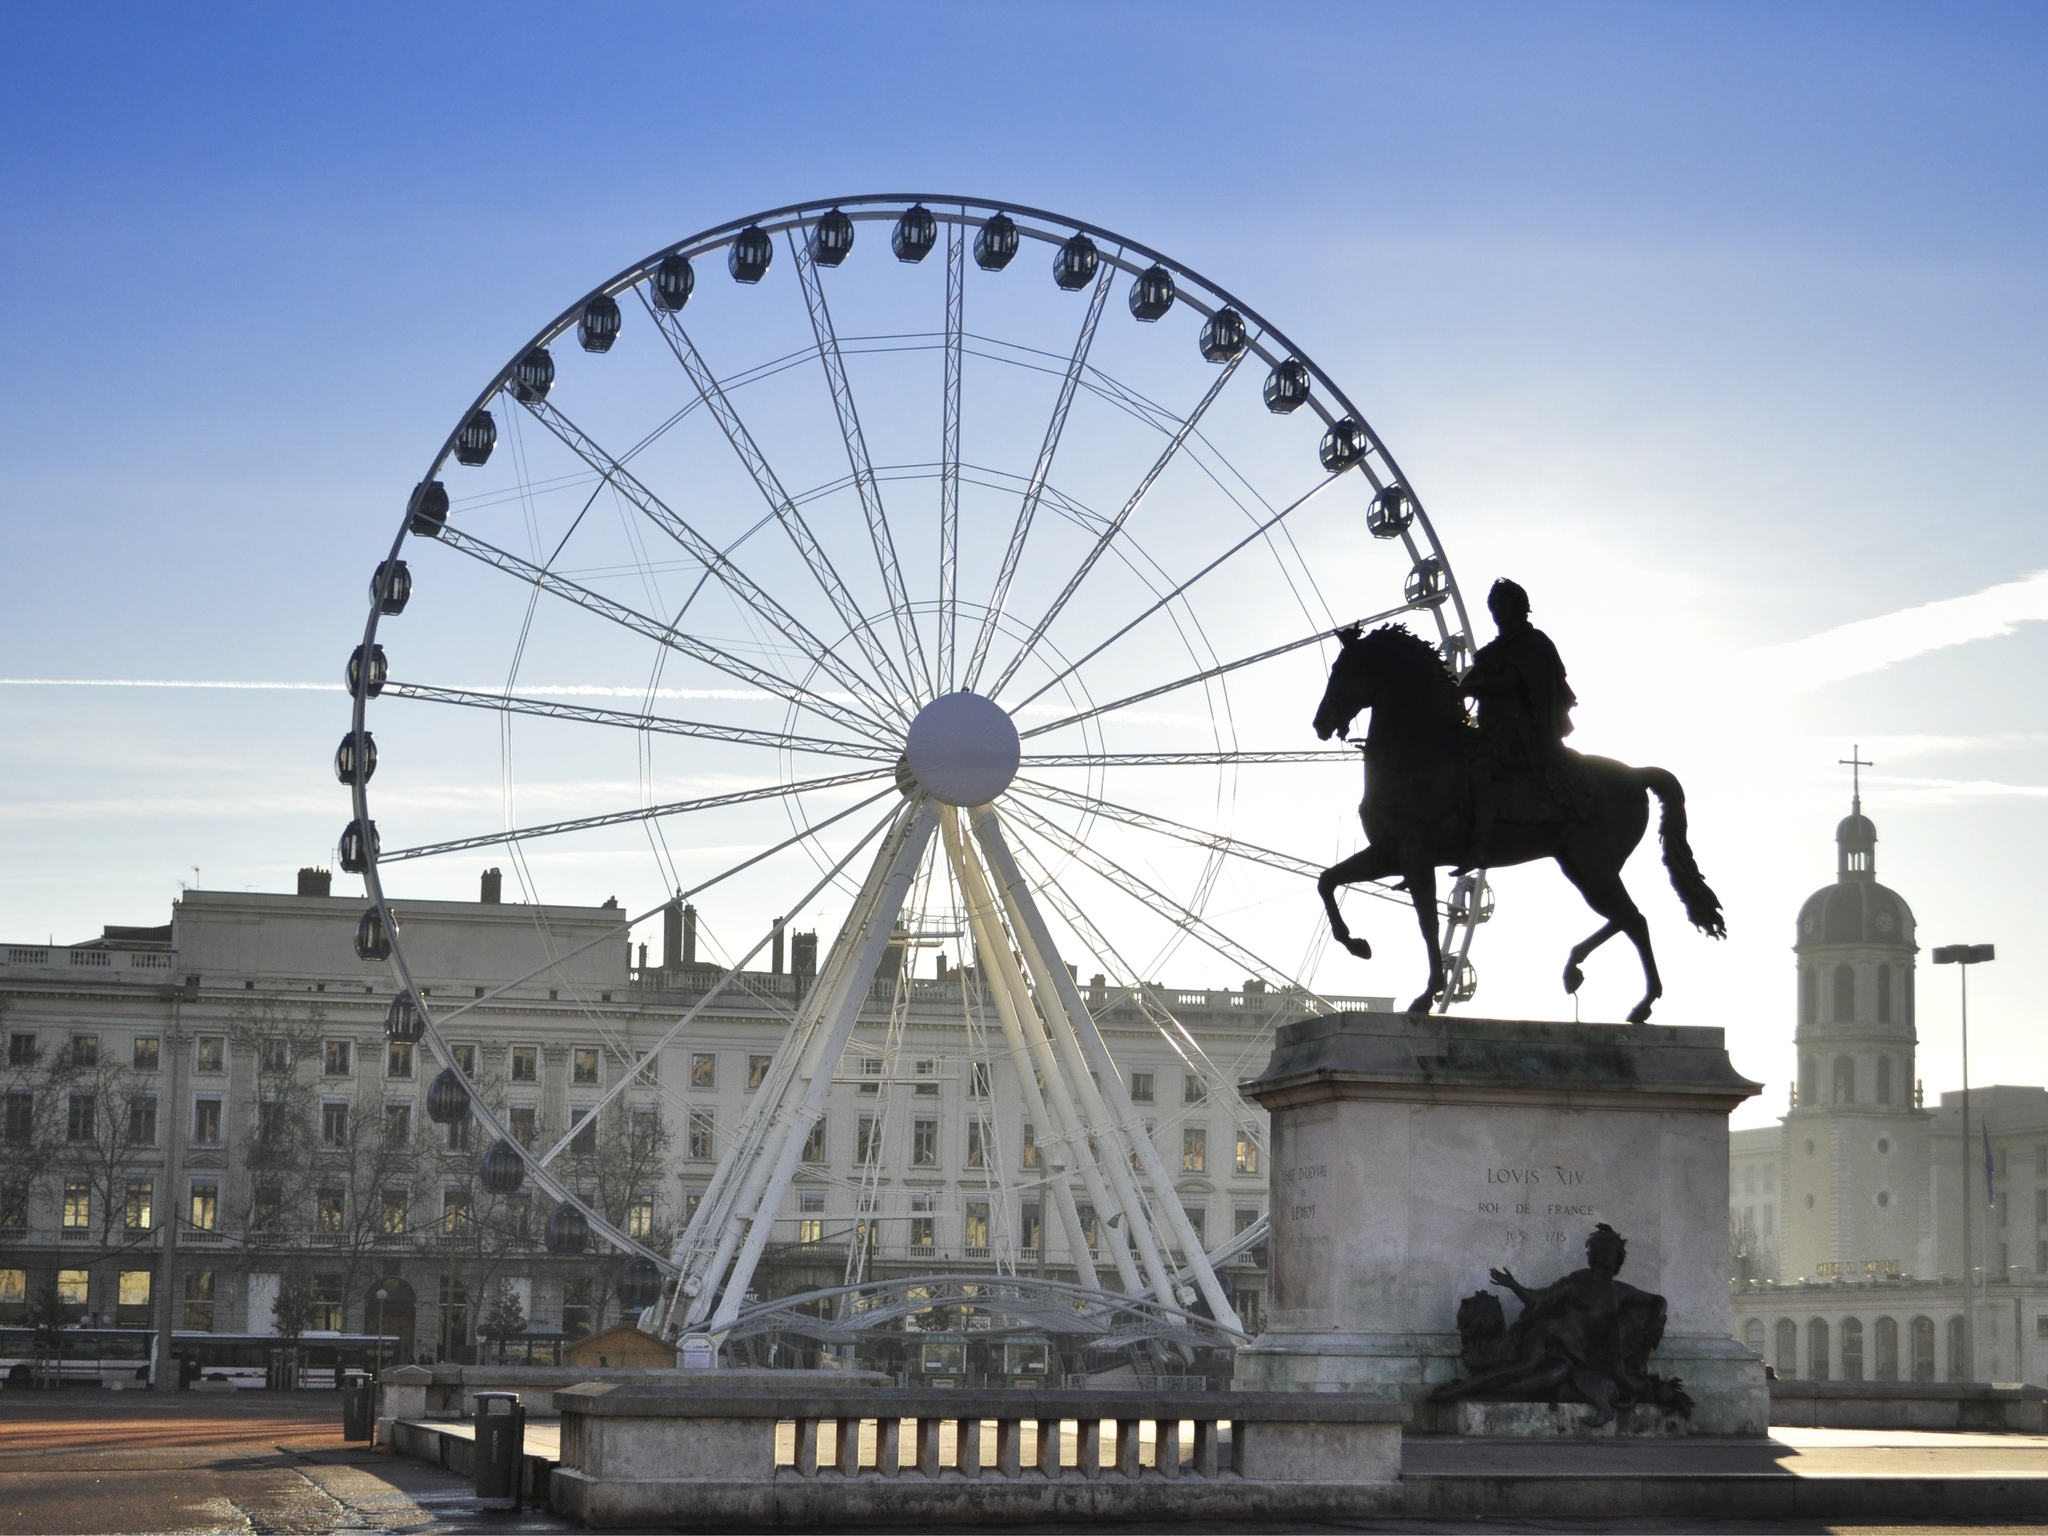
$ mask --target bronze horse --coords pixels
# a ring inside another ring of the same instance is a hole
[[[1313,723],[1319,738],[1345,737],[1359,712],[1372,711],[1364,748],[1366,788],[1359,812],[1369,844],[1362,851],[1324,871],[1318,883],[1334,937],[1357,957],[1371,958],[1370,945],[1351,934],[1335,902],[1339,887],[1399,876],[1415,907],[1430,960],[1428,989],[1411,1003],[1409,1012],[1421,1015],[1446,992],[1446,975],[1436,927],[1436,868],[1466,862],[1473,834],[1472,767],[1477,738],[1456,683],[1433,647],[1397,624],[1365,633],[1355,627],[1337,632],[1341,647]],[[1575,791],[1556,819],[1518,822],[1504,813],[1496,820],[1485,861],[1496,868],[1551,857],[1605,924],[1572,950],[1563,976],[1566,992],[1577,993],[1586,956],[1617,933],[1627,934],[1640,955],[1647,990],[1627,1019],[1643,1024],[1663,991],[1644,918],[1624,887],[1620,873],[1648,826],[1647,791],[1661,801],[1663,860],[1690,921],[1709,937],[1726,937],[1719,900],[1703,879],[1687,841],[1684,793],[1672,773],[1563,750]]]

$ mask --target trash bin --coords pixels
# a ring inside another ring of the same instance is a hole
[[[374,1423],[374,1381],[368,1374],[358,1371],[345,1371],[339,1379],[342,1408],[343,1437],[345,1441],[369,1441],[373,1439]]]
[[[177,1384],[180,1391],[190,1390],[200,1377],[200,1367],[196,1358],[185,1356],[176,1356]]]
[[[509,1511],[519,1508],[525,1411],[517,1394],[509,1392],[481,1391],[475,1394],[474,1463],[476,1503],[479,1510]]]

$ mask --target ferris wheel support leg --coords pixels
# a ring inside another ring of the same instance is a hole
[[[922,797],[878,855],[878,869],[886,870],[880,882],[871,882],[861,906],[851,915],[832,956],[843,969],[833,980],[831,1007],[808,1060],[801,1098],[753,1167],[739,1201],[742,1222],[730,1225],[720,1244],[720,1256],[730,1252],[743,1223],[745,1234],[710,1320],[711,1332],[730,1327],[736,1318],[779,1209],[795,1174],[809,1127],[819,1118],[837,1066],[886,943],[935,830],[938,807]],[[723,1268],[716,1258],[705,1274],[713,1280]]]
[[[1072,1064],[1062,1057],[1041,1018],[1057,1019],[1057,1008],[1044,992],[1034,993],[1012,949],[1010,931],[1001,927],[986,875],[963,838],[962,871],[979,885],[988,933],[982,956],[1011,996],[1020,1028],[1054,1109],[1059,1143],[1065,1149],[1070,1168],[1079,1174],[1099,1216],[1099,1239],[1105,1242],[1123,1289],[1130,1294],[1144,1294],[1148,1288],[1133,1251],[1148,1228],[1146,1213],[1134,1187],[1116,1176],[1124,1155],[1116,1149],[1114,1135],[1098,1138],[1102,1117],[1090,1113]],[[1095,1155],[1097,1139],[1107,1139],[1112,1151],[1106,1162]]]
[[[990,990],[1020,1088],[1035,1125],[1060,1129],[1058,1145],[1067,1149],[1066,1162],[1073,1163],[1071,1128],[1052,1112],[1041,1089],[1022,1021],[1030,1005],[1027,995],[1020,1007],[1021,977],[1012,977],[1015,966],[1006,940],[997,923],[994,907],[983,873],[961,837],[956,810],[947,806],[943,812],[943,829],[948,856],[966,902],[970,925],[981,955],[994,958],[988,962]],[[1072,1167],[1051,1168],[1052,1146],[1040,1149],[1053,1201],[1081,1286],[1100,1290],[1099,1279],[1074,1200],[1069,1179]]]
[[[1118,1111],[1104,1097],[1098,1074],[1081,1050],[1073,1017],[1079,994],[1070,999],[1050,978],[1053,971],[1066,979],[1066,970],[1013,861],[1005,871],[990,852],[990,862],[1002,884],[1002,896],[1024,958],[1036,980],[1038,1003],[1050,1038],[1062,1058],[1064,1075],[1085,1107],[1090,1126],[1105,1129],[1112,1153],[1102,1164],[1129,1218],[1129,1235],[1148,1276],[1150,1288],[1163,1306],[1180,1306],[1170,1269],[1157,1238],[1156,1218],[1131,1172],[1151,1138],[1126,1097]],[[1112,1065],[1109,1076],[1119,1091],[1122,1082]],[[1178,1204],[1169,1187],[1164,1198]],[[976,813],[977,832],[982,832],[980,812]]]
[[[1243,1329],[1174,1191],[1171,1176],[1131,1105],[1121,1078],[1071,976],[1059,958],[1043,918],[1033,900],[1004,837],[993,807],[984,805],[971,812],[977,837],[998,878],[1041,987],[1058,999],[1083,1050],[1125,1127],[1136,1127],[1130,1141],[1145,1174],[1158,1196],[1166,1223],[1187,1256],[1190,1271],[1215,1320],[1237,1331]],[[1181,1305],[1170,1286],[1162,1299],[1169,1305]]]

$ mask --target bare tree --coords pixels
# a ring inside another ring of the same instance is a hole
[[[0,1067],[0,1144],[4,1148],[4,1158],[0,1158],[0,1176],[24,1190],[24,1209],[0,1217],[0,1222],[18,1216],[22,1225],[27,1225],[36,1191],[64,1155],[67,1111],[66,1096],[60,1089],[66,1070],[62,1055],[32,1046],[17,1059],[10,1039],[8,1058]],[[5,1024],[4,1004],[0,1004],[0,1024]]]
[[[250,999],[237,1009],[228,1026],[231,1045],[254,1058],[256,1091],[247,1135],[242,1139],[244,1165],[250,1175],[250,1230],[286,1240],[312,1206],[319,1175],[315,1162],[320,1095],[314,1079],[326,1018],[324,1005],[289,1006],[273,996]]]
[[[565,1173],[569,1183],[610,1224],[660,1253],[672,1245],[675,1229],[660,1199],[673,1136],[658,1106],[630,1106],[616,1102],[601,1113],[595,1130],[570,1145]],[[596,1257],[600,1284],[594,1326],[601,1329],[617,1300],[621,1273],[630,1255],[610,1250]]]
[[[139,1119],[134,1104],[139,1078],[127,1067],[74,1044],[59,1052],[48,1075],[50,1099],[63,1121],[63,1138],[57,1161],[67,1181],[82,1181],[86,1186],[101,1250],[115,1247],[115,1232],[125,1224],[127,1181],[136,1171],[136,1152],[156,1139],[155,1115]]]
[[[526,1332],[527,1320],[523,1306],[517,1293],[509,1283],[501,1280],[492,1289],[478,1326],[478,1332],[483,1338],[497,1342],[500,1363],[504,1361],[506,1340]]]
[[[1731,1276],[1738,1283],[1776,1277],[1777,1263],[1774,1245],[1761,1237],[1752,1212],[1746,1209],[1738,1213],[1731,1210],[1730,1231]]]

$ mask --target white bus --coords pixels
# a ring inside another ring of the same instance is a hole
[[[66,1328],[60,1331],[56,1349],[37,1349],[34,1329],[17,1326],[0,1327],[0,1380],[9,1390],[46,1386],[146,1386],[154,1381],[156,1334],[148,1329]],[[261,1389],[279,1379],[278,1366],[290,1344],[276,1335],[176,1331],[171,1350],[188,1378],[227,1383],[243,1389]],[[371,1371],[398,1362],[398,1337],[308,1331],[297,1340],[297,1383],[301,1388],[330,1389],[336,1386],[339,1371],[348,1367]]]

